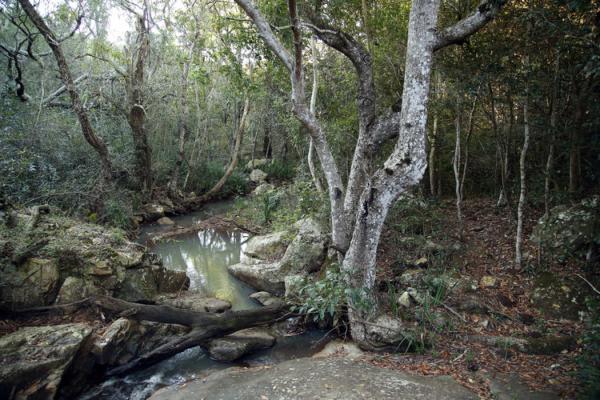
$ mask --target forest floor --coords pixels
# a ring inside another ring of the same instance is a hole
[[[515,222],[508,210],[495,208],[490,198],[467,200],[464,205],[464,233],[461,250],[454,253],[451,260],[454,270],[461,276],[478,281],[484,276],[494,276],[498,283],[493,287],[477,289],[477,295],[500,317],[470,314],[464,322],[455,317],[450,330],[438,331],[432,347],[421,354],[371,354],[368,361],[378,366],[421,375],[450,375],[484,399],[491,399],[490,379],[513,373],[532,390],[553,392],[566,399],[575,398],[579,384],[576,376],[577,358],[582,352],[580,340],[576,348],[553,355],[531,355],[504,348],[500,349],[468,340],[469,336],[537,337],[542,332],[580,338],[583,326],[574,315],[573,319],[554,318],[543,315],[533,306],[531,298],[539,268],[537,264],[537,248],[529,239],[532,229],[542,212],[529,209],[525,227],[524,253],[529,254],[530,264],[520,270],[514,267],[514,242]],[[87,322],[99,327],[106,323],[97,310],[81,310],[68,315],[39,316],[0,320],[0,336],[15,331],[21,326],[48,325],[72,322]],[[380,281],[392,280],[392,266],[400,251],[394,239],[398,234],[389,224],[383,233],[378,258],[380,265]],[[456,222],[456,208],[449,200],[436,206],[439,213],[436,231],[432,238],[455,242],[459,240]],[[558,277],[573,279],[574,275],[581,272],[578,264],[548,264],[543,269]],[[529,316],[531,321],[524,324],[522,316]]]
[[[528,355],[508,349],[500,349],[466,340],[467,336],[476,335],[512,337],[535,337],[542,331],[579,338],[583,327],[575,315],[574,320],[549,317],[541,314],[532,304],[531,297],[539,267],[537,263],[538,250],[534,243],[529,239],[533,228],[542,212],[538,210],[528,210],[524,228],[524,253],[529,254],[529,264],[520,269],[514,268],[515,240],[516,224],[508,209],[499,209],[493,206],[492,198],[468,200],[463,204],[464,224],[464,234],[461,250],[453,256],[452,263],[460,276],[469,277],[478,282],[484,276],[494,276],[498,282],[494,287],[477,289],[477,296],[502,318],[471,314],[464,322],[457,319],[453,321],[452,330],[438,331],[432,350],[423,355],[384,355],[373,359],[376,365],[427,375],[450,375],[485,399],[491,398],[490,377],[507,374],[516,374],[532,390],[554,392],[562,398],[574,398],[579,384],[575,373],[577,368],[576,360],[582,351],[579,340],[576,349],[553,355]],[[397,233],[387,228],[383,234],[378,257],[382,265],[380,280],[390,279],[391,267],[397,250],[391,237]],[[441,203],[442,220],[441,229],[435,236],[458,240],[456,209],[452,201]],[[582,267],[574,264],[567,265],[545,265],[544,269],[560,279],[566,277],[571,279]],[[529,323],[523,323],[523,316],[529,317]]]

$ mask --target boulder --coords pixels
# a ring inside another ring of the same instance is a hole
[[[165,211],[166,211],[164,206],[160,204],[147,204],[143,209],[144,216],[144,220],[151,221],[156,220],[165,216]]]
[[[271,160],[265,159],[253,159],[255,160],[250,160],[246,165],[246,169],[248,170],[252,170],[264,165],[265,165]]]
[[[600,242],[600,196],[596,195],[585,199],[573,206],[558,206],[553,208],[547,217],[542,217],[534,229],[532,235],[532,240],[546,250],[546,253],[563,260],[573,256],[580,259],[587,258],[589,262],[596,256]]]
[[[138,322],[123,318],[119,318],[106,328],[104,332],[95,337],[92,346],[92,353],[100,365],[117,365],[123,349],[127,347],[126,342],[131,336],[138,326]]]
[[[272,261],[282,257],[289,243],[289,233],[281,231],[265,235],[252,237],[246,244],[243,249],[241,257],[241,262],[246,263],[258,263],[262,261]]]
[[[268,292],[264,291],[259,291],[261,292],[256,292],[250,295],[249,297],[264,306],[271,306],[277,304],[282,301],[278,297],[274,296]]]
[[[271,184],[267,183],[263,183],[259,185],[252,191],[252,195],[257,196],[264,194],[275,189],[275,186]]]
[[[420,376],[378,366],[369,363],[342,357],[322,357],[320,358],[301,358],[266,367],[248,368],[230,368],[202,378],[165,388],[153,394],[150,400],[178,400],[202,398],[206,400],[228,399],[245,400],[267,399],[292,400],[335,399],[354,400],[374,399],[383,400],[416,400],[420,399],[449,400],[476,400],[478,396],[461,385],[448,376]]]
[[[234,361],[250,353],[255,351],[272,347],[275,343],[275,338],[263,329],[255,328],[249,328],[218,339],[211,340],[207,346],[208,352],[211,358],[220,361]]]
[[[186,291],[190,285],[190,280],[185,271],[178,271],[155,265],[151,268],[158,286],[158,293],[172,293]]]
[[[158,219],[157,222],[160,225],[166,225],[164,226],[174,225],[175,223],[173,220],[168,217],[162,217]]]
[[[105,366],[115,366],[122,365],[141,355],[146,353],[170,341],[176,337],[184,334],[188,332],[189,328],[180,325],[156,323],[152,322],[140,322],[124,318],[118,318],[102,332],[97,335],[93,340],[90,352],[94,357],[96,363]]]
[[[99,292],[97,288],[82,279],[77,277],[69,276],[64,281],[58,293],[56,300],[56,304],[66,304],[76,302],[84,299]]]
[[[294,275],[305,276],[320,269],[325,259],[327,250],[327,237],[323,233],[318,223],[311,219],[304,219],[295,224],[298,233],[285,250],[283,255],[279,261],[271,261],[273,257],[280,253],[286,241],[287,234],[283,232],[257,237],[250,241],[244,250],[240,263],[228,267],[229,272],[255,289],[267,291],[276,295],[282,295],[286,289],[285,278]]]
[[[251,181],[257,184],[261,184],[266,182],[267,177],[266,173],[259,169],[256,169],[252,170],[249,177]]]
[[[415,338],[410,328],[406,326],[404,322],[399,318],[384,314],[379,316],[370,323],[364,327],[364,336],[366,340],[360,342],[359,345],[362,349],[372,351],[397,352],[410,350],[415,344]],[[420,337],[419,340],[425,340]]]
[[[57,295],[60,284],[60,278],[59,269],[56,261],[52,259],[40,258],[33,258],[28,260],[22,265],[17,266],[10,264],[4,265],[1,270],[0,285],[0,304],[4,307],[10,309],[18,309],[49,305],[53,303]]]
[[[231,309],[231,303],[227,301],[214,298],[208,298],[199,293],[184,292],[176,297],[171,298],[166,295],[159,296],[156,300],[159,304],[164,304],[179,308],[202,312],[221,313],[230,309]]]
[[[89,338],[92,331],[90,327],[84,324],[67,324],[63,325],[32,327],[26,327],[0,338],[0,398],[31,399],[50,399],[55,398],[63,376],[85,341]]]
[[[275,262],[271,263],[264,263],[250,264],[240,263],[228,266],[228,271],[234,276],[257,290],[263,290],[280,296],[285,291],[284,281],[285,276],[281,275],[281,266],[279,262]]]

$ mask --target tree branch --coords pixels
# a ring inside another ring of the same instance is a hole
[[[259,34],[263,39],[267,45],[283,63],[288,70],[291,71],[293,67],[292,59],[290,54],[276,37],[273,32],[269,24],[249,0],[234,0],[245,12],[252,20],[257,29]]]
[[[461,44],[470,36],[478,31],[496,16],[502,7],[509,0],[482,0],[476,11],[452,26],[445,29],[438,33],[433,47],[435,51],[454,44]]]

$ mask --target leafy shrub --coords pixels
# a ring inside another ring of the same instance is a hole
[[[131,199],[126,196],[113,196],[115,197],[110,197],[105,200],[100,217],[94,217],[99,222],[105,223],[114,227],[125,229],[131,228],[133,212],[132,203]]]
[[[301,304],[294,307],[294,310],[312,317],[315,322],[324,320],[331,318],[334,326],[338,325],[344,316],[346,311],[347,300],[350,300],[354,308],[365,311],[373,309],[373,301],[364,288],[354,288],[348,285],[347,274],[340,270],[336,264],[332,264],[327,270],[324,277],[314,282],[305,281],[300,287],[298,293],[301,300]]]
[[[275,159],[270,162],[259,167],[263,171],[268,175],[269,180],[280,181],[289,181],[293,179],[295,175],[295,166],[291,163]]]
[[[224,173],[224,168],[222,163],[218,162],[209,162],[195,165],[190,173],[187,189],[199,194],[205,193],[209,190],[220,180]],[[241,168],[237,168],[227,180],[220,193],[220,197],[228,197],[234,195],[241,195],[247,193],[249,189],[248,181]]]
[[[267,223],[271,222],[272,215],[276,210],[280,204],[281,198],[282,197],[281,193],[276,191],[270,190],[260,195],[260,199],[262,207],[262,214],[264,222]]]

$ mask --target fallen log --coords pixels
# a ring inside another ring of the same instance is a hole
[[[189,348],[205,344],[208,339],[217,338],[247,328],[272,323],[286,317],[288,313],[286,305],[282,302],[258,309],[237,311],[229,311],[219,314],[186,310],[165,305],[150,305],[130,302],[106,296],[96,296],[93,300],[94,304],[104,309],[132,319],[189,326],[191,330],[188,334],[177,338],[135,359],[128,363],[108,371],[106,375],[113,376],[123,375],[132,371],[142,369],[161,361]]]

